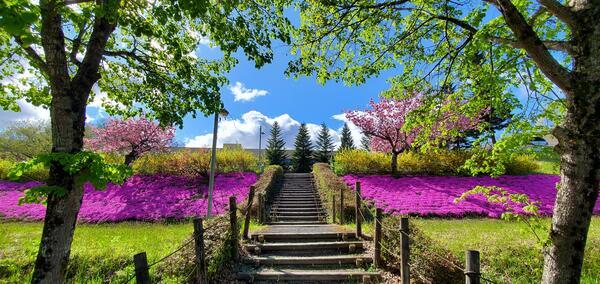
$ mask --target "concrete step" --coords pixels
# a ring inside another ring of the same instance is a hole
[[[324,242],[309,242],[299,243],[291,242],[281,243],[247,244],[245,246],[246,250],[251,253],[256,253],[258,247],[261,254],[262,253],[271,252],[275,251],[288,253],[292,255],[297,252],[307,251],[312,252],[324,253],[328,251],[349,252],[353,253],[363,249],[363,241],[336,241],[330,242],[326,241]]]
[[[313,265],[311,266],[320,265],[350,265],[358,267],[362,267],[366,264],[373,262],[372,256],[351,254],[353,255],[334,255],[312,256],[288,256],[272,255],[250,256],[244,257],[242,261],[248,264],[252,264],[256,266],[261,265]]]
[[[271,216],[270,220],[275,221],[317,221],[324,220],[326,216],[322,216],[315,215],[311,216]]]
[[[310,225],[323,224],[327,224],[327,222],[325,221],[272,221],[267,223],[269,225]]]
[[[257,233],[251,234],[250,238],[256,241],[260,241],[262,238],[262,241],[266,242],[289,241],[287,242],[296,241],[324,240],[336,241],[341,240],[356,240],[356,235],[353,233],[327,232],[312,232],[308,231],[303,233],[262,233]]]
[[[347,269],[325,270],[282,269],[262,268],[254,271],[246,272],[240,272],[236,275],[239,280],[254,281],[275,281],[279,282],[298,281],[302,283],[321,283],[324,281],[338,281],[342,283],[356,282],[369,283],[377,282],[380,277],[379,273],[375,272],[369,272],[359,269]]]
[[[320,207],[320,202],[288,202],[282,201],[280,202],[275,202],[272,204],[272,208],[294,208],[313,207]]]
[[[325,215],[325,211],[323,210],[317,210],[297,211],[287,211],[275,210],[271,210],[271,215],[286,216],[302,216],[321,215]]]

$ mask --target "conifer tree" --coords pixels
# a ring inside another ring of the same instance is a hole
[[[313,147],[310,140],[310,135],[306,126],[306,124],[302,123],[299,129],[298,135],[296,136],[295,143],[295,150],[292,157],[292,167],[295,172],[307,173],[311,171],[311,167],[313,162],[312,157],[312,153]]]
[[[351,134],[351,132],[346,122],[344,125],[341,134],[341,141],[340,150],[356,149],[355,148],[354,143]]]
[[[282,137],[281,129],[278,123],[274,122],[271,129],[270,133],[270,137],[267,142],[266,155],[270,165],[282,165],[283,167],[286,157],[284,148],[285,142]]]
[[[316,144],[316,148],[314,157],[316,162],[329,163],[331,160],[332,152],[333,154],[334,144],[333,139],[329,132],[329,128],[327,127],[325,123],[322,123],[320,131],[317,138]]]

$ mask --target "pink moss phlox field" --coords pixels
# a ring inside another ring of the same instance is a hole
[[[109,184],[105,190],[99,191],[94,189],[90,184],[86,184],[82,207],[78,216],[79,221],[92,223],[134,220],[153,221],[163,219],[181,219],[205,215],[207,210],[207,200],[208,188],[207,183],[187,177],[160,175],[131,176],[123,185]],[[45,213],[45,206],[38,204],[30,204],[18,205],[18,200],[23,194],[24,190],[42,183],[36,182],[20,183],[5,181],[0,181],[0,219],[35,220],[43,220]],[[243,201],[246,197],[250,186],[257,181],[257,175],[253,173],[232,173],[228,174],[218,174],[215,179],[215,183],[213,207],[217,214],[227,212],[229,196],[235,195],[238,202]],[[200,195],[195,194],[200,187]]]
[[[556,194],[556,183],[559,182],[559,177],[555,175],[534,174],[523,176],[502,176],[496,179],[489,177],[427,176],[394,178],[388,175],[374,175],[370,176],[352,175],[343,176],[344,181],[353,189],[356,181],[361,181],[361,195],[369,202],[374,202],[376,206],[382,208],[386,213],[397,214],[406,214],[424,216],[460,217],[469,216],[486,216],[498,219],[505,210],[501,205],[488,202],[482,195],[470,196],[465,200],[456,204],[454,200],[464,192],[478,185],[489,186],[498,186],[512,193],[518,193],[527,194],[531,200],[540,202],[539,211],[541,215],[551,216]],[[594,208],[594,214],[600,214],[600,202],[597,202]],[[517,209],[517,213],[523,212]]]

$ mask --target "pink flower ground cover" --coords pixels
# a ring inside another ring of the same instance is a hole
[[[543,215],[551,215],[556,195],[556,183],[559,182],[559,176],[538,174],[523,176],[502,176],[495,179],[488,177],[427,176],[394,178],[388,175],[375,175],[369,176],[347,175],[342,178],[353,189],[356,181],[361,181],[361,194],[367,201],[374,202],[376,206],[382,208],[386,213],[428,216],[462,217],[467,216],[485,216],[497,218],[504,212],[504,208],[497,204],[491,204],[482,196],[472,196],[457,204],[453,201],[464,192],[473,188],[478,185],[489,186],[498,186],[512,193],[520,193],[527,194],[531,200],[540,201],[539,212]],[[597,200],[594,210],[594,214],[600,214],[600,202]]]
[[[190,178],[177,176],[151,175],[140,176],[136,175],[131,177],[122,185],[109,184],[105,190],[99,191],[94,189],[90,184],[86,184],[82,206],[78,216],[78,221],[95,223],[104,222],[112,222],[128,220],[136,220],[153,221],[161,219],[181,219],[198,216],[205,216],[207,209],[207,203],[208,185]],[[45,206],[40,204],[30,204],[18,205],[18,200],[23,194],[24,190],[41,183],[36,182],[20,183],[6,181],[0,181],[0,219],[23,220],[43,220],[45,213]],[[223,213],[228,209],[228,196],[235,195],[238,202],[244,201],[249,190],[249,186],[256,182],[258,176],[253,173],[232,173],[216,175],[213,203],[213,213]],[[201,194],[196,194],[199,187]]]

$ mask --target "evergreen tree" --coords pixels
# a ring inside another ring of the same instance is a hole
[[[355,149],[354,143],[351,134],[351,132],[346,122],[344,125],[341,134],[341,141],[340,150],[353,149]]]
[[[363,133],[363,137],[361,139],[361,145],[364,150],[369,151],[370,151],[370,137],[367,135]]]
[[[286,158],[284,147],[285,146],[285,142],[282,137],[281,129],[276,121],[273,123],[270,133],[270,137],[267,142],[266,155],[270,165],[283,165]]]
[[[292,157],[292,167],[295,172],[302,172],[306,173],[311,171],[312,163],[313,163],[312,156],[312,151],[313,147],[310,140],[310,136],[306,124],[302,123],[299,129],[298,135],[296,136],[295,143],[295,150]]]
[[[334,146],[333,138],[331,136],[329,132],[329,128],[323,123],[317,138],[316,145],[316,150],[314,154],[315,161],[325,163],[329,163],[333,152]]]

